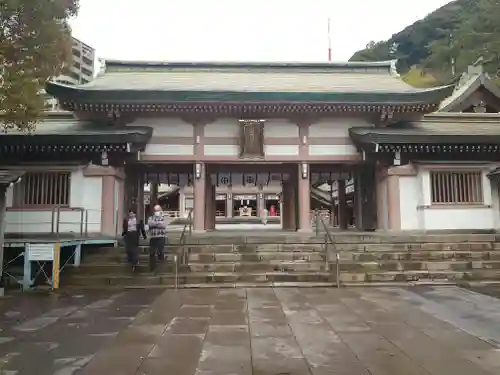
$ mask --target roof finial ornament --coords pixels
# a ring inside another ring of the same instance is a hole
[[[478,66],[482,65],[484,61],[484,57],[483,56],[479,56],[477,60],[471,65],[474,66]]]
[[[480,102],[474,104],[473,107],[473,111],[476,113],[486,113],[487,109],[486,107],[486,103],[482,100],[478,101]]]

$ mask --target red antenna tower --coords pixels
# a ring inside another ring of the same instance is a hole
[[[331,62],[332,60],[332,54],[331,37],[330,19],[329,17],[328,20],[327,30],[328,34],[328,61]]]

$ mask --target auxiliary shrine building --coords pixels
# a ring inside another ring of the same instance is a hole
[[[394,62],[307,63],[171,63],[107,61],[105,73],[92,82],[76,87],[49,81],[45,90],[59,100],[65,112],[47,114],[32,136],[13,132],[0,135],[0,155],[3,171],[26,171],[21,180],[7,190],[6,233],[30,233],[61,232],[82,232],[95,235],[117,235],[127,209],[135,209],[140,216],[147,214],[149,207],[159,201],[166,210],[178,211],[181,217],[192,211],[194,231],[215,230],[216,217],[259,216],[266,208],[271,216],[281,216],[282,229],[311,232],[311,210],[323,209],[331,216],[332,224],[343,229],[406,231],[465,229],[497,229],[500,223],[500,203],[496,169],[500,164],[500,91],[478,67],[471,67],[456,86],[416,89],[404,83],[395,71]]]

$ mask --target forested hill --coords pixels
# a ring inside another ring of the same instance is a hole
[[[356,52],[349,61],[376,61],[399,58],[399,71],[404,74],[412,67],[417,67],[419,71],[429,74],[439,83],[449,82],[453,77],[452,64],[455,68],[455,76],[466,70],[467,66],[475,62],[478,58],[482,58],[484,67],[491,75],[496,76],[500,68],[500,0],[455,0],[438,9],[423,19],[411,25],[394,35],[387,41],[369,43],[366,49]],[[418,2],[413,4],[418,7]]]

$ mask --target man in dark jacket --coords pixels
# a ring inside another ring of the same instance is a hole
[[[139,241],[141,233],[144,239],[148,238],[147,237],[143,220],[138,220],[136,214],[131,210],[130,210],[127,218],[124,219],[123,224],[123,229],[122,236],[124,237],[125,247],[127,254],[127,260],[132,265],[133,271],[139,262]]]

